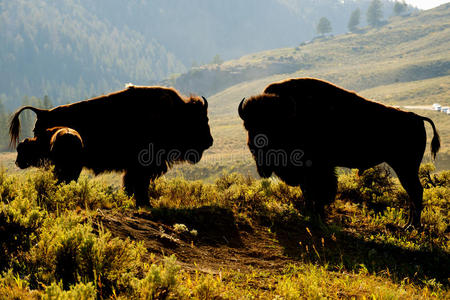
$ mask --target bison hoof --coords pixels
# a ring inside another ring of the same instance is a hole
[[[151,208],[150,202],[148,201],[136,201],[136,208]]]

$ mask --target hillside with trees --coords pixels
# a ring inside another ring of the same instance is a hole
[[[24,96],[43,98],[47,94],[55,104],[65,103],[121,89],[128,82],[144,85],[153,84],[187,71],[192,67],[234,59],[246,54],[269,49],[294,46],[315,36],[317,24],[323,16],[331,21],[332,34],[347,32],[347,23],[351,12],[358,7],[365,12],[371,0],[348,1],[328,0],[260,0],[242,1],[238,0],[220,1],[198,0],[173,2],[156,0],[144,1],[137,0],[123,1],[116,0],[104,1],[73,0],[53,1],[35,0],[0,1],[0,99],[8,110],[19,106]],[[383,11],[385,19],[393,14],[393,2],[383,1]],[[361,27],[365,22],[365,18],[361,19]]]
[[[242,98],[261,93],[269,83],[295,77],[315,77],[330,81],[347,89],[354,90],[366,97],[391,105],[430,105],[440,103],[444,106],[450,106],[450,3],[434,9],[406,17],[394,17],[391,22],[379,28],[364,27],[359,33],[350,33],[332,37],[323,37],[296,47],[270,50],[245,56],[237,60],[227,61],[220,65],[200,67],[180,76],[170,84],[185,92],[191,90],[200,94],[209,95],[211,122],[215,144],[207,153],[212,158],[205,161],[217,162],[213,166],[218,174],[229,164],[240,164],[242,172],[254,174],[253,162],[246,146],[246,138],[242,123],[237,114],[237,107]],[[441,135],[442,145],[441,152],[438,156],[438,169],[450,169],[450,145],[445,141],[450,141],[450,118],[446,115],[428,110],[414,111],[429,117],[435,121]],[[208,167],[207,162],[196,166],[200,175]],[[194,174],[193,168],[186,168],[185,173]],[[430,159],[428,149],[425,158]]]
[[[243,56],[238,59],[227,61],[221,64],[209,65],[193,68],[188,72],[170,80],[163,81],[163,84],[172,85],[184,92],[193,92],[206,95],[212,95],[235,84],[267,77],[278,74],[293,74],[301,72],[310,76],[318,76],[343,85],[350,89],[360,90],[394,82],[405,82],[447,75],[449,61],[448,56],[449,47],[448,32],[449,4],[431,10],[406,16],[391,17],[390,22],[380,27],[359,27],[358,32],[332,36],[318,37],[310,41],[299,43],[296,47],[292,47],[270,50]],[[363,65],[375,65],[364,69]],[[361,16],[367,13],[361,10]]]
[[[71,101],[120,88],[127,82],[132,81],[137,84],[144,84],[149,80],[164,77],[171,73],[185,70],[183,64],[163,46],[155,40],[145,38],[139,33],[130,29],[126,31],[120,30],[113,24],[100,19],[78,1],[31,1],[20,0],[0,2],[0,69],[0,96],[7,108],[17,107],[25,96],[33,96],[42,97],[47,94],[58,103]]]

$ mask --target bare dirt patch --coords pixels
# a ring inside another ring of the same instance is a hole
[[[97,215],[97,223],[101,224],[115,236],[143,242],[145,247],[159,260],[166,256],[175,255],[180,266],[188,272],[198,271],[211,274],[218,274],[223,270],[231,270],[244,273],[263,272],[275,275],[284,273],[289,265],[309,262],[327,266],[331,270],[358,271],[361,266],[367,267],[370,273],[381,274],[391,274],[393,279],[400,281],[407,277],[414,281],[421,282],[427,278],[436,278],[447,286],[449,273],[440,266],[450,263],[448,254],[436,249],[420,250],[413,250],[391,244],[366,240],[369,236],[376,235],[378,231],[362,227],[356,228],[349,226],[345,221],[353,212],[334,210],[327,220],[327,225],[322,225],[290,216],[279,216],[277,220],[254,221],[250,224],[237,220],[231,211],[221,207],[207,206],[198,208],[175,209],[169,208],[158,208],[142,211],[117,212],[102,210]],[[388,226],[383,230],[400,238],[409,234],[399,228]],[[188,229],[183,231],[177,230],[175,224],[183,224]],[[193,228],[197,232],[195,235],[190,232]]]
[[[99,215],[98,220],[115,236],[144,242],[145,247],[159,258],[174,254],[183,269],[192,271],[196,270],[212,274],[218,274],[223,268],[244,272],[257,269],[265,270],[276,273],[281,271],[287,264],[296,262],[296,260],[287,256],[284,248],[279,242],[275,233],[272,233],[266,226],[240,224],[235,221],[231,213],[227,210],[213,207],[204,207],[197,209],[175,210],[158,210],[150,212],[137,212],[125,214],[110,214],[104,213]],[[194,229],[198,232],[196,236],[188,231],[180,232],[174,229],[174,224],[185,224],[189,230]]]

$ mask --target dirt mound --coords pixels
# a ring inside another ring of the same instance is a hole
[[[223,269],[244,272],[266,271],[272,274],[281,274],[291,264],[310,262],[326,265],[333,270],[345,269],[349,271],[357,270],[362,266],[366,266],[371,273],[385,273],[387,269],[398,280],[408,277],[419,282],[427,278],[435,278],[448,284],[448,272],[440,266],[450,264],[448,255],[437,249],[420,250],[408,249],[390,244],[369,241],[364,237],[378,234],[367,229],[349,227],[344,220],[350,216],[335,211],[328,219],[327,225],[306,221],[296,215],[279,215],[276,220],[251,220],[251,224],[238,220],[229,209],[210,206],[206,207],[184,209],[156,208],[146,211],[115,212],[106,210],[99,211],[96,223],[101,224],[115,236],[143,242],[145,247],[159,259],[174,254],[182,268],[188,271],[200,271],[216,275]],[[386,226],[385,231],[400,238],[409,234],[399,228],[391,228]]]
[[[223,268],[245,271],[257,269],[266,269],[272,272],[281,271],[286,265],[295,261],[284,254],[284,247],[280,245],[275,235],[266,227],[259,225],[238,224],[230,211],[215,207],[203,207],[196,209],[160,209],[149,212],[132,212],[125,214],[109,214],[106,210],[99,214],[98,219],[114,236],[131,239],[144,242],[145,247],[159,258],[174,254],[183,268],[187,270],[198,270],[216,275]]]

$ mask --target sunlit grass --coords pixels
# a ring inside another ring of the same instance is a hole
[[[283,270],[250,269],[246,270],[229,269],[226,265],[210,273],[182,269],[174,256],[160,260],[146,250],[142,243],[115,237],[98,222],[100,216],[111,213],[132,213],[134,205],[133,200],[126,197],[120,189],[84,177],[67,185],[56,185],[50,170],[11,175],[2,170],[0,174],[0,216],[1,256],[0,297],[6,299],[52,297],[68,299],[125,298],[158,299],[166,297],[171,298],[213,299],[219,297],[231,299],[267,299],[356,298],[377,299],[448,298],[448,284],[442,265],[449,261],[448,225],[449,171],[435,174],[432,167],[425,165],[421,172],[422,180],[426,188],[424,195],[423,231],[404,232],[401,228],[406,222],[404,192],[395,178],[387,176],[383,169],[369,170],[361,178],[354,173],[347,173],[340,176],[338,200],[329,208],[326,224],[312,220],[301,208],[303,199],[300,189],[288,186],[278,180],[258,180],[235,173],[223,176],[212,184],[176,178],[160,178],[150,187],[151,203],[155,207],[149,211],[155,217],[172,214],[171,219],[194,220],[200,227],[202,220],[195,210],[202,207],[217,207],[217,217],[227,211],[237,223],[250,227],[265,226],[290,259]],[[195,227],[179,221],[173,224],[173,230],[181,236],[186,234],[194,241],[199,233]],[[289,236],[288,240],[281,243],[285,236]],[[368,185],[369,180],[376,183]]]

